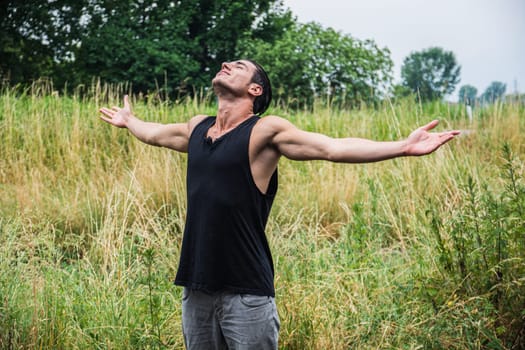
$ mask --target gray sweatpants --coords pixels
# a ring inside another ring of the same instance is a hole
[[[182,303],[182,320],[185,345],[190,350],[211,350],[215,349],[248,350],[262,349],[275,350],[278,346],[278,336],[280,324],[274,298],[268,296],[242,295],[223,292],[212,294],[208,294],[187,288],[184,288]]]

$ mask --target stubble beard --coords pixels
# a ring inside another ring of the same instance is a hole
[[[215,77],[212,81],[212,87],[214,92],[217,97],[239,97],[243,96],[244,91],[239,88],[236,88],[227,82],[223,81],[220,77]]]

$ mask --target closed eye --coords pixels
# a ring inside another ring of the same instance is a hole
[[[239,61],[235,62],[235,64],[236,68],[240,68],[243,69],[247,68],[247,66],[244,62],[240,61]]]

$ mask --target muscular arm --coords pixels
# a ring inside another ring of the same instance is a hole
[[[401,156],[418,156],[431,153],[460,133],[458,130],[435,133],[428,132],[438,124],[437,119],[411,133],[407,139],[398,141],[388,141],[384,142],[358,138],[332,138],[321,134],[303,131],[284,119],[276,117],[267,117],[271,127],[274,132],[271,142],[285,157],[296,160],[326,160],[335,162],[356,163],[376,162]]]
[[[120,128],[127,128],[131,134],[141,141],[148,144],[156,146],[165,147],[181,152],[186,152],[189,138],[193,126],[205,116],[195,116],[190,122],[186,123],[163,124],[143,121],[134,116],[129,102],[127,94],[124,98],[124,108],[115,107],[110,108],[100,108],[102,115],[100,118],[110,124]]]

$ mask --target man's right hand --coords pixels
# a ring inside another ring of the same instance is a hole
[[[126,128],[128,123],[129,119],[133,118],[133,115],[131,111],[131,107],[129,101],[128,95],[124,95],[124,108],[116,107],[116,106],[109,109],[104,107],[99,110],[103,115],[100,118],[110,124],[120,128]]]
[[[127,128],[129,132],[142,142],[156,146],[169,148],[181,152],[187,152],[188,143],[193,127],[205,118],[205,115],[200,115],[193,117],[188,123],[178,123],[164,124],[153,122],[146,122],[141,120],[132,114],[128,96],[124,95],[124,108],[117,107],[107,108],[103,107],[99,111],[103,114],[99,117],[104,121],[114,126],[121,128]]]

